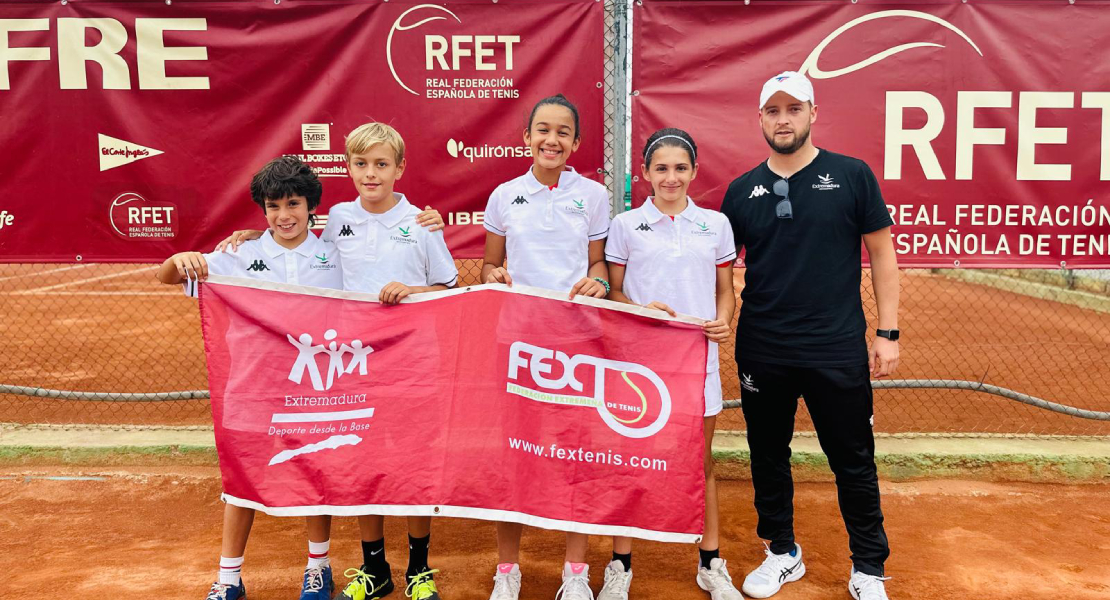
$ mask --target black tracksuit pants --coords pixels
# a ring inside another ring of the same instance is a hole
[[[790,463],[792,437],[798,398],[804,397],[820,443],[835,476],[841,513],[848,533],[852,560],[856,570],[870,575],[883,576],[883,564],[889,555],[888,539],[884,530],[874,453],[872,390],[867,366],[822,368],[784,366],[738,359],[741,381],[742,410],[746,421],[756,508],[758,516],[757,535],[771,541],[771,551],[779,555],[794,549],[793,510],[793,485]]]

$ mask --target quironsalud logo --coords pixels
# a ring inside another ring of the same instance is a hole
[[[647,438],[659,432],[667,424],[671,411],[671,398],[666,384],[653,370],[640,364],[601,358],[583,354],[572,356],[517,340],[509,348],[507,392],[536,402],[594,408],[608,427],[620,435],[630,438]],[[619,373],[620,378],[633,394],[606,391],[606,375],[613,372]],[[592,395],[584,394],[585,386],[577,377],[579,367],[588,370],[591,366],[593,370]],[[653,401],[629,378],[630,374],[644,379],[654,387]],[[526,370],[537,389],[513,381],[522,381],[522,369]],[[545,377],[552,372],[553,362],[559,363],[560,377],[552,379]],[[560,391],[579,393],[556,393]]]

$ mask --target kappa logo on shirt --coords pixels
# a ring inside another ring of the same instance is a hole
[[[510,203],[516,205],[521,204],[527,204],[529,203],[527,199],[526,200],[523,196],[519,196]]]
[[[258,272],[270,270],[268,266],[264,262],[264,261],[259,259],[254,261],[251,265],[246,268],[247,271],[254,271]]]
[[[770,193],[765,187],[761,185],[757,185],[752,191],[750,195],[749,194],[749,199],[755,197],[760,197],[766,194]]]
[[[834,183],[834,178],[829,174],[824,175],[818,175],[819,183],[813,184],[812,188],[816,190],[830,190],[839,188],[840,184]]]
[[[635,228],[635,230],[642,231],[653,231],[653,230],[645,221]]]
[[[338,235],[341,237],[354,236],[354,233],[350,225],[343,225]]]

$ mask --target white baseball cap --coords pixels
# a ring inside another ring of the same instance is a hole
[[[802,74],[792,71],[785,71],[769,79],[764,85],[761,91],[759,109],[763,108],[771,97],[777,92],[782,91],[802,102],[814,102],[814,91],[811,82]]]

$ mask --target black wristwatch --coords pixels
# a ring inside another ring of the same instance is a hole
[[[876,329],[876,335],[887,339],[891,341],[898,341],[900,336],[900,331],[897,329]]]

